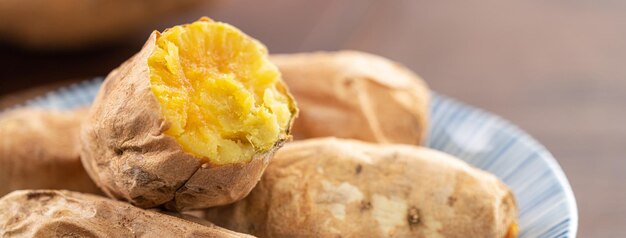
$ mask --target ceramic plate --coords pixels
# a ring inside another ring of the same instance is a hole
[[[538,142],[512,124],[492,114],[464,104],[442,95],[434,93],[431,107],[431,126],[426,146],[455,155],[473,165],[494,174],[505,182],[515,193],[519,209],[520,237],[529,238],[576,237],[578,218],[576,203],[570,186],[563,172],[551,154]],[[102,81],[103,80],[100,78],[63,88],[27,102],[22,106],[68,109],[89,105],[95,96]]]

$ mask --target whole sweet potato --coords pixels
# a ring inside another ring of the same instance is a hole
[[[0,5],[0,38],[11,41],[22,46],[38,49],[78,49],[99,44],[115,42],[129,38],[138,32],[147,31],[156,27],[156,23],[170,18],[185,10],[196,8],[208,0],[179,0],[175,1],[165,0],[91,0],[87,1],[81,0],[1,0]]]
[[[25,189],[66,189],[89,193],[101,193],[98,188],[89,177],[81,164],[79,134],[80,126],[86,115],[87,109],[79,109],[72,111],[61,111],[45,109],[23,108],[3,113],[0,118],[0,197],[14,190]]]
[[[444,153],[425,148],[407,145],[382,145],[342,139],[323,138],[291,142],[279,151],[268,167],[261,181],[246,199],[227,206],[208,209],[205,216],[208,220],[226,228],[263,237],[496,237],[515,237],[517,209],[512,191],[494,176],[472,167],[460,160]]]
[[[207,226],[171,216],[134,207],[129,204],[92,195],[66,191],[48,190],[23,190],[13,192],[0,199],[0,237],[7,237],[159,237],[251,237],[246,235],[227,230],[213,225]]]
[[[270,59],[279,67],[284,79],[297,101],[300,109],[300,115],[293,128],[294,139],[301,139],[330,136],[382,143],[423,144],[428,128],[428,111],[430,92],[424,81],[408,69],[399,64],[379,56],[355,51],[334,52],[301,53],[295,54],[272,55]]]

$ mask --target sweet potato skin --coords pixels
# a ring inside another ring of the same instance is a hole
[[[144,210],[125,203],[108,199],[102,197],[74,192],[55,190],[19,190],[11,193],[0,199],[0,236],[5,237],[252,237],[214,226],[207,226],[157,212]]]
[[[263,237],[501,237],[505,237],[510,227],[515,224],[517,209],[512,192],[494,176],[474,168],[449,155],[429,149],[406,145],[379,145],[356,141],[330,138],[323,138],[291,142],[278,152],[268,167],[261,181],[247,198],[228,206],[207,209],[205,216],[208,220],[226,228]]]
[[[143,208],[150,208],[165,204],[170,210],[181,210],[210,207],[228,204],[245,197],[257,183],[275,150],[279,148],[288,137],[282,138],[268,151],[254,156],[250,162],[224,165],[213,165],[184,151],[174,138],[163,134],[170,126],[161,113],[159,104],[150,87],[147,59],[154,48],[158,32],[153,32],[141,51],[107,76],[94,102],[81,131],[81,141],[82,145],[81,158],[89,175],[108,196],[129,202]]]
[[[355,51],[339,51],[337,52],[324,52],[272,55],[270,60],[278,66],[285,81],[296,99],[301,110],[293,130],[295,140],[301,139],[330,136],[382,143],[423,144],[428,126],[428,110],[430,95],[427,85],[420,77],[401,65],[379,56]]]
[[[25,189],[66,189],[89,193],[102,193],[92,181],[84,170],[80,160],[79,134],[80,126],[86,115],[87,109],[78,109],[70,111],[61,111],[48,109],[28,108],[22,108],[6,112],[0,115],[0,152],[0,197],[14,190]]]

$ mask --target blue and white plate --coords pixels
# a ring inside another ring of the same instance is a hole
[[[456,101],[440,94],[434,94],[431,106],[431,128],[426,146],[452,154],[479,168],[493,173],[514,190],[519,208],[520,237],[536,238],[567,237],[576,237],[578,218],[576,203],[572,190],[563,172],[554,158],[542,145],[512,124],[492,114]],[[98,78],[53,91],[44,96],[28,101],[24,106],[64,109],[68,109],[89,105],[99,89],[102,79]]]

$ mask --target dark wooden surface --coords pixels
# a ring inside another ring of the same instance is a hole
[[[354,49],[376,53],[403,63],[420,74],[435,90],[496,113],[518,125],[543,143],[555,156],[567,175],[576,195],[580,216],[580,237],[626,237],[626,72],[626,2],[605,0],[597,1],[564,0],[548,1],[421,1],[415,0],[391,1],[358,0],[342,1],[320,0],[313,1],[297,0],[246,1],[224,1],[210,9],[201,9],[189,14],[188,20],[203,15],[231,23],[264,42],[273,53],[323,50]],[[1,81],[0,93],[6,96],[0,102],[16,102],[16,91],[66,79],[104,75],[136,51],[142,42],[138,41],[102,49],[70,53],[36,53],[0,46]],[[29,90],[30,96],[42,90]]]

